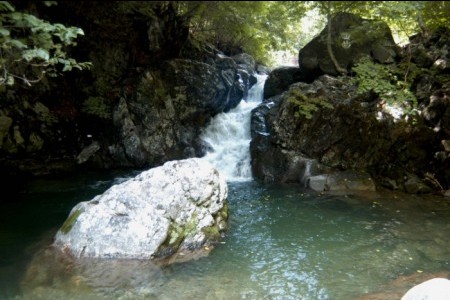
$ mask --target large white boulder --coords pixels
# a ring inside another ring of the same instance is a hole
[[[450,280],[443,278],[435,278],[424,282],[411,288],[400,300],[446,300],[450,299]]]
[[[72,210],[67,220],[56,234],[54,246],[77,258],[89,257],[102,258],[127,258],[146,259],[166,257],[184,250],[194,250],[217,241],[226,227],[227,211],[226,201],[228,190],[226,181],[212,165],[200,159],[195,158],[178,161],[170,161],[159,167],[148,170],[125,182],[113,186],[101,195],[97,196],[90,201],[78,203]]]

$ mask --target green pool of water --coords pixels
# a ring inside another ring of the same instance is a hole
[[[208,256],[191,262],[175,264],[164,268],[156,267],[147,262],[131,261],[120,262],[108,261],[81,267],[71,267],[64,271],[52,272],[49,266],[45,278],[38,277],[47,266],[32,264],[34,255],[51,242],[51,238],[77,202],[88,200],[132,174],[85,175],[57,180],[42,180],[31,182],[17,195],[0,203],[0,299],[339,299],[353,299],[385,289],[388,284],[399,277],[450,271],[450,201],[437,196],[422,197],[389,193],[378,193],[364,196],[346,195],[322,195],[294,186],[266,186],[253,182],[229,183],[229,197],[230,217],[228,235]]]

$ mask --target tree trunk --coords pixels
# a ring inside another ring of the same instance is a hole
[[[337,71],[342,74],[346,74],[347,70],[346,69],[341,67],[335,57],[333,52],[332,47],[331,22],[331,1],[328,1],[327,6],[327,26],[328,30],[327,43],[327,49],[331,59]]]

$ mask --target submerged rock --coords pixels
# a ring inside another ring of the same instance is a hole
[[[40,251],[34,256],[25,273],[20,284],[23,299],[77,299],[81,300],[92,299],[152,299],[152,295],[166,282],[161,266],[150,260],[132,260],[128,259],[118,260],[92,259],[91,258],[74,260],[61,252],[55,252],[50,248]]]
[[[113,186],[104,193],[89,201],[77,204],[72,210],[69,217],[57,233],[53,245],[76,258],[120,258],[141,259],[164,258],[177,253],[188,252],[210,245],[217,241],[226,227],[227,213],[227,186],[223,177],[208,163],[197,158],[184,160],[167,162],[163,166],[151,169],[123,183]]]
[[[375,184],[370,175],[364,172],[360,172],[349,170],[347,171],[337,172],[335,173],[312,176],[307,179],[307,186],[312,189],[319,192],[324,191],[375,191],[376,189]]]

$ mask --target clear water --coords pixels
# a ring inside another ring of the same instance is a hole
[[[229,197],[230,215],[228,235],[207,257],[193,261],[160,268],[143,261],[106,261],[76,266],[66,266],[56,259],[36,259],[36,253],[51,243],[51,239],[75,203],[90,199],[131,174],[119,175],[84,174],[70,178],[33,181],[23,188],[20,193],[0,202],[0,299],[354,299],[368,293],[383,290],[387,284],[398,277],[421,273],[450,272],[450,202],[438,196],[421,197],[388,193],[378,193],[360,196],[330,195],[317,194],[297,186],[264,186],[254,182],[231,182]]]

